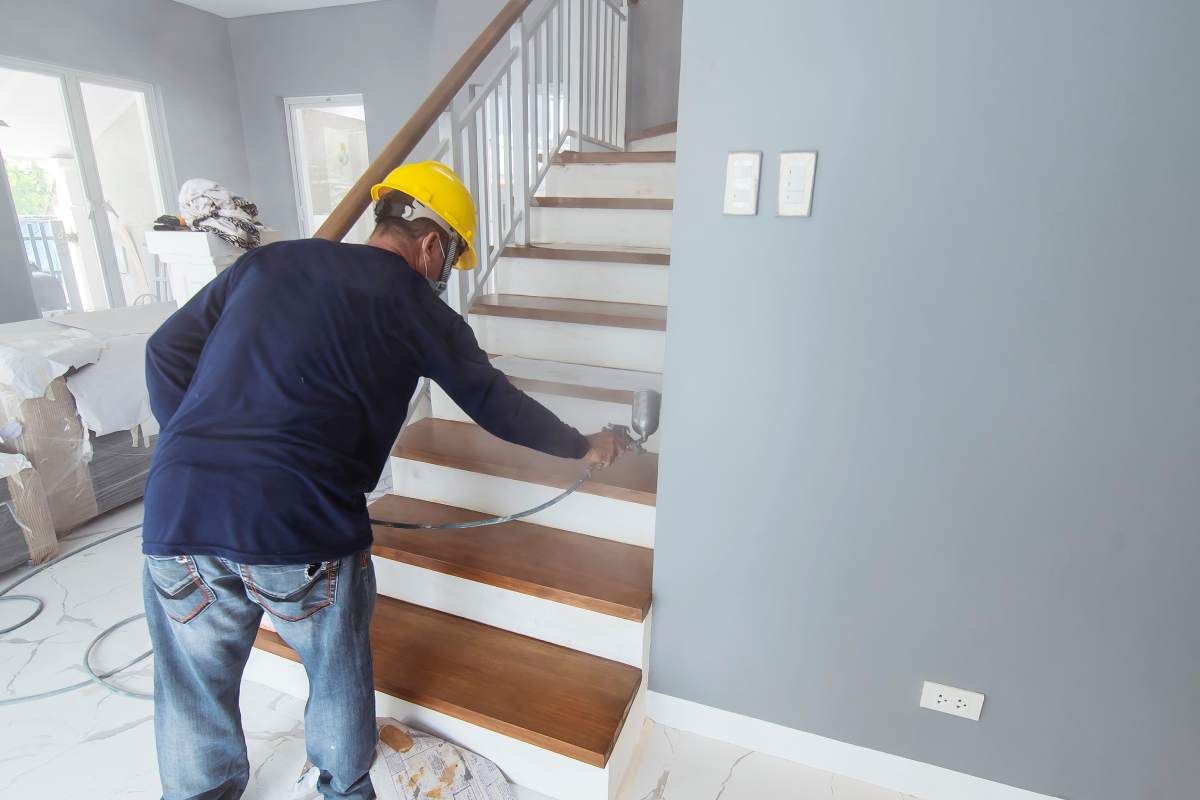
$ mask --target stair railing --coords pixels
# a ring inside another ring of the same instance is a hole
[[[624,149],[628,27],[627,0],[542,0],[528,20],[525,12],[535,0],[509,0],[342,199],[315,235],[320,238],[340,241],[370,204],[370,187],[410,156],[436,124],[438,141],[431,158],[449,163],[466,182],[476,202],[479,268],[469,272],[454,271],[446,301],[465,317],[475,296],[488,290],[495,265],[508,245],[529,243],[530,198],[535,195],[558,152],[585,144],[610,149]],[[490,78],[480,84],[471,83],[472,76],[487,62],[496,63]]]

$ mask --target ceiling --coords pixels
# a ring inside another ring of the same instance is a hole
[[[337,6],[359,4],[378,0],[174,0],[176,1],[227,18]]]

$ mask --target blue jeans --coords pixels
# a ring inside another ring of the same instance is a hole
[[[304,717],[308,760],[320,770],[319,790],[324,798],[374,799],[369,773],[376,741],[375,712],[369,630],[376,597],[375,575],[368,552],[362,552],[333,562],[279,566],[244,565],[211,556],[146,557],[143,582],[147,620],[155,653],[154,684],[157,751],[164,800],[237,800],[249,781],[249,766],[239,707],[240,683],[264,610],[270,614],[279,635],[298,653],[308,675],[310,691]]]

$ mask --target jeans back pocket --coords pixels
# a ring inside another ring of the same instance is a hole
[[[250,597],[273,616],[286,621],[297,621],[308,618],[321,609],[333,604],[335,596],[339,561],[328,561],[319,563],[292,565],[240,565],[240,574]]]
[[[174,556],[145,556],[146,569],[155,589],[160,604],[167,615],[176,622],[185,624],[193,619],[216,600],[216,595],[199,573],[195,561],[190,555]]]

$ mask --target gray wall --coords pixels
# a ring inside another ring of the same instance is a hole
[[[391,0],[350,6],[240,18],[229,21],[252,187],[250,193],[266,222],[293,238],[299,234],[283,103],[284,97],[360,93],[364,96],[369,154],[374,157],[411,115],[433,84],[429,79],[430,40],[434,28],[435,4],[422,0]]]
[[[236,191],[244,190],[248,175],[234,77],[231,49],[224,19],[169,0],[36,0],[0,0],[0,55],[15,56],[156,84],[161,90],[176,174],[180,182],[191,177],[209,177]]]
[[[682,142],[675,219],[657,552],[652,689],[845,741],[1074,800],[1175,800],[1195,796],[1200,782],[1200,300],[1199,149],[1200,6],[1191,0],[1012,0],[1002,3],[949,0],[766,0],[738,7],[743,35],[730,35],[731,13],[723,3],[688,3],[683,28]],[[809,220],[774,217],[777,159],[782,149],[820,150],[814,214]],[[746,147],[766,153],[759,217],[721,216],[724,155]],[[922,678],[988,693],[979,724],[916,708]]]
[[[642,0],[630,8],[629,57],[629,71],[627,85],[627,130],[634,132],[676,120],[679,94],[681,28],[684,0]]]

